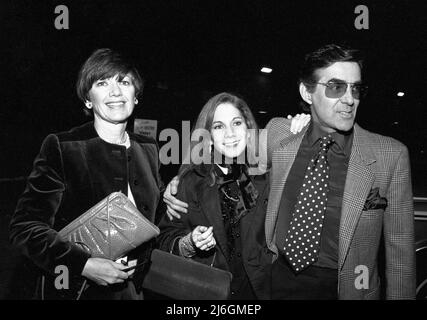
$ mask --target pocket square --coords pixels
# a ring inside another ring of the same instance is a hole
[[[370,210],[381,209],[385,209],[387,206],[387,200],[385,197],[381,197],[379,193],[379,187],[371,189],[371,190],[364,205],[363,210],[365,211]]]

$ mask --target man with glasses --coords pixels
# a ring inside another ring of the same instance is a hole
[[[310,111],[313,121],[299,133],[293,135],[290,130],[291,121],[283,118],[273,118],[267,126],[267,135],[260,136],[260,146],[266,146],[271,182],[265,224],[265,238],[257,228],[245,268],[253,269],[247,273],[258,274],[259,279],[267,277],[257,282],[264,284],[265,298],[280,299],[379,299],[383,291],[386,299],[415,299],[415,266],[413,204],[409,157],[407,147],[394,139],[369,132],[355,124],[357,108],[367,89],[362,80],[362,61],[359,51],[335,45],[326,45],[306,56],[300,72],[299,90],[307,111]],[[174,197],[178,182],[169,185],[164,196],[170,212],[186,212],[186,205]],[[385,280],[380,287],[380,278]]]
[[[413,299],[415,295],[415,271],[413,205],[409,158],[407,148],[401,143],[393,139],[366,131],[355,123],[356,112],[366,90],[362,80],[362,61],[358,51],[336,45],[326,45],[306,56],[300,74],[299,92],[304,102],[311,112],[313,121],[297,135],[291,134],[289,128],[290,122],[283,118],[274,118],[268,123],[267,152],[272,178],[265,227],[267,248],[262,254],[272,255],[273,263],[269,271],[272,299],[380,299],[380,274],[385,276],[385,299]]]

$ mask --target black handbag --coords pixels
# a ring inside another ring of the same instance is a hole
[[[216,268],[212,266],[215,259],[215,254],[211,265],[202,264],[193,260],[172,254],[158,249],[153,249],[151,256],[151,262],[143,282],[143,288],[147,289],[153,292],[173,299],[182,300],[224,300],[229,297],[232,278],[231,272]]]

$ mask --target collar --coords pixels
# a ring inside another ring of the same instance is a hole
[[[351,131],[345,132],[336,132],[330,133],[335,142],[331,148],[343,153],[347,156],[349,156],[351,152],[351,148],[354,134],[354,129],[349,130]],[[318,141],[320,139],[326,135],[328,135],[328,133],[322,129],[320,125],[317,122],[311,121],[309,126],[307,130],[307,140],[310,146],[314,146]]]
[[[74,128],[67,132],[63,132],[70,138],[74,138],[82,140],[82,139],[87,140],[97,138],[101,139],[103,141],[98,135],[94,127],[94,122],[90,121],[83,124],[79,126]],[[130,131],[126,130],[130,140],[145,144],[151,144],[157,146],[157,142],[153,138],[143,135],[134,133]],[[104,142],[108,144],[108,142]]]
[[[242,174],[245,170],[244,165],[238,164],[230,164],[218,166],[220,165],[216,164],[215,164],[213,169],[214,169],[215,174],[218,178],[222,178],[221,180],[227,181],[234,180],[238,180],[241,178]]]

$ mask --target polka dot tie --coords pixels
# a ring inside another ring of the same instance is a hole
[[[324,137],[320,141],[320,150],[309,163],[297,201],[294,209],[293,216],[285,241],[284,253],[289,263],[296,272],[300,272],[309,266],[317,260],[320,247],[321,230],[327,203],[328,184],[329,174],[329,165],[327,159],[327,153],[330,147],[333,142],[332,137],[329,135]]]

